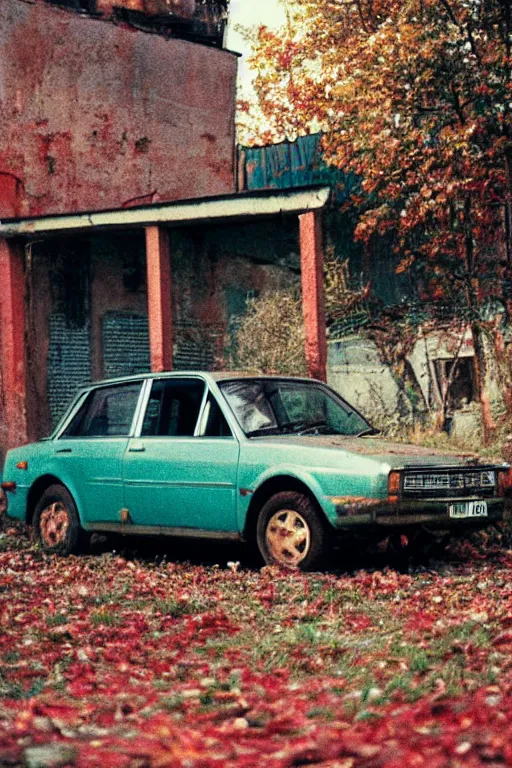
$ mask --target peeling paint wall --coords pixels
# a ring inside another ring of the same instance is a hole
[[[173,295],[173,312],[174,346],[173,365],[176,370],[192,369],[221,369],[226,367],[225,359],[232,345],[232,322],[246,313],[246,299],[272,288],[283,288],[299,277],[300,261],[298,250],[298,227],[296,217],[284,218],[261,222],[185,228],[172,232],[170,243]]]
[[[234,117],[236,57],[229,52],[181,40],[169,39],[124,27],[42,3],[31,4],[17,0],[1,0],[0,11],[0,218],[100,209],[234,192]]]
[[[143,232],[133,232],[113,235],[100,234],[84,239],[76,237],[50,239],[37,243],[26,252],[26,270],[28,290],[27,323],[27,363],[29,424],[31,429],[30,439],[36,439],[49,433],[57,418],[78,387],[105,376],[105,336],[123,317],[147,322],[147,297]],[[113,354],[120,358],[134,338],[122,333],[116,340]],[[138,350],[139,360],[150,358],[147,346]],[[112,344],[107,352],[112,356]],[[127,350],[126,360],[133,350]]]
[[[143,231],[113,234],[99,234],[91,239],[90,251],[91,255],[90,267],[91,274],[90,302],[92,362],[92,379],[100,379],[110,374],[105,365],[104,334],[106,321],[112,320],[112,315],[122,315],[147,318],[147,297],[145,244]],[[140,350],[141,359],[148,359],[149,371],[149,347]],[[133,372],[125,369],[126,374]]]

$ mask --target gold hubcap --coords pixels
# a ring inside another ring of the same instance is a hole
[[[63,502],[54,502],[44,509],[40,518],[40,528],[42,540],[46,546],[53,547],[62,543],[65,539],[69,525],[69,515],[66,507]]]
[[[304,518],[297,512],[293,510],[281,510],[273,515],[269,521],[266,531],[266,543],[272,559],[279,563],[297,567],[306,557],[310,548],[311,539],[309,526]]]

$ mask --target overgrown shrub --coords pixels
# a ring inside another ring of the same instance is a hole
[[[278,290],[263,294],[256,298],[247,299],[247,314],[238,320],[234,333],[232,351],[230,357],[230,366],[237,369],[260,373],[298,375],[306,375],[304,328],[301,299],[297,292],[293,290]]]

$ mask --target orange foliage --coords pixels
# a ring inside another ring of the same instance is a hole
[[[501,264],[506,251],[505,208],[510,199],[512,172],[512,144],[511,15],[508,3],[499,0],[477,3],[455,0],[299,0],[289,4],[287,29],[273,31],[263,26],[253,32],[255,84],[259,108],[267,118],[266,137],[281,138],[324,129],[324,155],[328,163],[361,176],[365,197],[364,212],[356,230],[356,237],[366,241],[391,229],[396,233],[397,250],[408,253],[408,264],[421,271],[433,260],[444,268],[450,292],[461,289],[469,305],[500,292]],[[480,296],[468,296],[468,274],[479,276]]]

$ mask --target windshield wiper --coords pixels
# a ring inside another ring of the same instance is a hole
[[[269,426],[246,432],[247,437],[266,435],[293,434],[302,435],[317,429],[329,426],[326,420],[311,421],[301,420],[296,422],[289,422],[283,423],[278,426]]]
[[[245,433],[247,437],[255,437],[268,434],[271,435],[275,435],[280,433],[280,428],[276,426],[268,426],[266,427],[262,427],[254,430],[246,431]]]
[[[321,428],[328,426],[327,420],[317,420],[319,421],[307,423],[300,429],[297,432],[298,435],[305,435],[316,430],[318,431]]]
[[[313,430],[328,426],[327,420],[323,419],[315,421],[301,420],[294,422],[283,423],[279,425],[279,430],[287,434],[291,433],[299,435],[307,434],[309,432]]]
[[[355,435],[356,438],[365,436],[376,435],[380,434],[381,431],[379,429],[372,427],[370,427],[364,430],[363,430]]]

